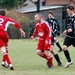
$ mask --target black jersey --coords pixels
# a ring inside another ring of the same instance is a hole
[[[46,21],[48,22],[51,27],[54,34],[55,36],[57,32],[60,32],[60,27],[58,21],[57,22],[56,18],[52,17],[54,18],[49,19],[49,17]]]
[[[67,16],[66,19],[66,30],[68,30],[70,27],[72,30],[73,31],[68,33],[67,31],[67,35],[67,36],[71,37],[75,37],[75,15],[71,16],[73,17]]]

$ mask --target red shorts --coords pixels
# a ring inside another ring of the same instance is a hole
[[[42,51],[46,50],[50,50],[50,48],[51,44],[45,44],[45,40],[39,40],[39,42],[37,46],[37,49],[35,50],[42,50]]]
[[[0,49],[1,47],[6,45],[8,41],[8,37],[6,32],[4,31],[0,31]]]

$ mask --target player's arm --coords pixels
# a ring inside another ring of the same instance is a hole
[[[25,37],[25,32],[21,29],[23,28],[19,28],[19,30],[21,34],[21,36]]]
[[[66,16],[65,21],[65,29],[63,33],[65,36],[67,33],[67,29],[68,31],[67,26],[67,17],[69,16]]]
[[[34,39],[35,38],[37,34],[37,31],[36,26],[34,30],[34,31],[30,39]]]
[[[73,26],[72,31],[75,31],[75,18],[74,18],[74,26]],[[75,16],[74,16],[75,17]]]
[[[75,29],[74,26],[72,28],[69,22],[70,21],[68,16],[66,17],[66,20],[65,23],[66,23],[66,25],[65,28],[67,29],[64,31],[64,33],[66,35],[66,34],[75,31]],[[73,21],[74,22],[74,21]],[[74,23],[73,24],[74,24]]]
[[[72,27],[70,26],[69,25],[70,29],[69,27],[67,31],[68,33],[73,31],[74,33],[75,29],[75,15],[74,17],[73,26]]]
[[[21,32],[21,36],[25,37],[25,33],[21,27],[19,23],[14,20],[10,18],[8,20],[9,24],[13,24],[18,30],[19,28],[20,34]]]
[[[9,25],[10,24],[12,24],[18,29],[22,28],[21,27],[19,23],[14,20],[10,18],[8,18]]]
[[[55,18],[56,24],[57,34],[59,37],[60,33],[60,27],[58,22]]]

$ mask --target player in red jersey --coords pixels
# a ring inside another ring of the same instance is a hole
[[[25,38],[25,33],[22,29],[21,27],[17,22],[10,18],[5,16],[6,13],[5,10],[1,9],[0,12],[0,27],[2,27],[6,33],[7,35],[7,29],[10,24],[12,24],[17,28],[20,30],[21,36],[24,36]],[[3,45],[1,46],[0,47],[4,46],[2,47],[4,47],[4,51],[3,54],[7,54],[8,52],[8,36],[7,38],[8,34],[5,39],[5,37],[4,36],[3,43],[5,44],[0,43],[0,45]],[[5,67],[6,67],[5,64],[5,62],[7,62],[11,70],[14,70],[13,65],[10,64],[4,57],[3,55],[2,64],[1,65]],[[3,32],[1,33],[0,31],[1,35]],[[1,39],[3,37],[2,35]],[[3,35],[5,35],[4,33]],[[6,53],[5,51],[6,49]]]
[[[52,39],[51,35],[52,36],[51,32],[52,33],[50,28],[47,22],[44,21],[44,18],[42,14],[36,14],[35,17],[36,22],[35,25],[35,29],[33,35],[31,36],[31,40],[32,38],[33,40],[38,33],[39,39],[39,41],[37,46],[36,53],[41,57],[46,59],[47,61],[47,65],[50,69],[51,68],[53,67],[52,56],[49,55],[49,53],[51,42],[51,37]]]

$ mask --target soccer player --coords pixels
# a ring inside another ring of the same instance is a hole
[[[31,40],[32,38],[33,40],[38,33],[39,39],[36,51],[36,53],[41,57],[46,59],[47,61],[47,65],[50,69],[51,68],[53,67],[52,56],[49,55],[49,52],[51,44],[51,37],[52,39],[51,29],[46,21],[44,21],[44,18],[42,14],[38,13],[39,14],[36,14],[34,18],[35,18],[36,22],[35,25],[35,29],[33,35],[31,36]]]
[[[13,66],[10,60],[7,52],[6,51],[5,46],[8,41],[8,37],[6,32],[3,26],[1,24],[0,26],[0,48],[2,52],[4,61],[7,61],[8,65],[9,63],[10,69],[10,70],[14,70]]]
[[[53,13],[51,12],[48,13],[49,18],[46,20],[49,24],[49,25],[52,29],[53,30],[52,33],[52,42],[50,50],[56,60],[58,64],[58,66],[62,66],[62,64],[60,60],[59,56],[54,49],[54,41],[57,41],[56,36],[57,31],[57,27],[56,24],[58,24],[58,29],[59,27],[59,25],[57,21],[53,16]],[[59,42],[55,43],[59,46],[60,46]],[[62,50],[61,46],[60,49],[61,50]],[[59,34],[59,29],[58,32]],[[55,24],[55,22],[56,22],[56,23]],[[53,25],[54,25],[54,26],[53,27]]]
[[[70,55],[68,49],[68,47],[72,45],[74,48],[75,46],[75,20],[74,7],[72,5],[68,5],[70,6],[67,6],[67,14],[68,14],[66,18],[66,28],[64,32],[62,33],[67,37],[65,37],[62,49],[63,49],[64,53],[65,56],[68,62],[66,63],[65,68],[69,67],[72,63],[73,64],[73,62],[71,60]]]
[[[7,33],[7,29],[10,24],[12,24],[17,28],[20,30],[21,36],[24,36],[25,38],[25,33],[22,29],[21,27],[17,22],[10,18],[5,16],[6,13],[5,10],[1,9],[0,12],[0,28],[1,26],[4,30],[5,33],[6,31],[6,33],[7,34]],[[6,38],[4,37],[2,41],[4,42],[0,44],[2,44],[1,48],[2,47],[3,47],[2,50],[3,51],[4,49],[4,52],[2,52],[3,54],[2,64],[0,64],[4,67],[7,67],[5,66],[6,64],[5,63],[7,62],[10,68],[10,70],[14,70],[13,66],[10,61],[8,61],[7,57],[5,57],[3,56],[8,54],[8,35],[7,35],[6,36]],[[1,39],[3,37],[2,35]]]
[[[58,22],[56,18],[54,17],[53,12],[49,11],[47,20],[46,21],[48,22],[52,29],[54,37],[54,40],[56,44],[59,49],[59,52],[63,51],[62,50],[62,49],[56,37],[57,34],[59,37],[60,33],[60,27]]]

